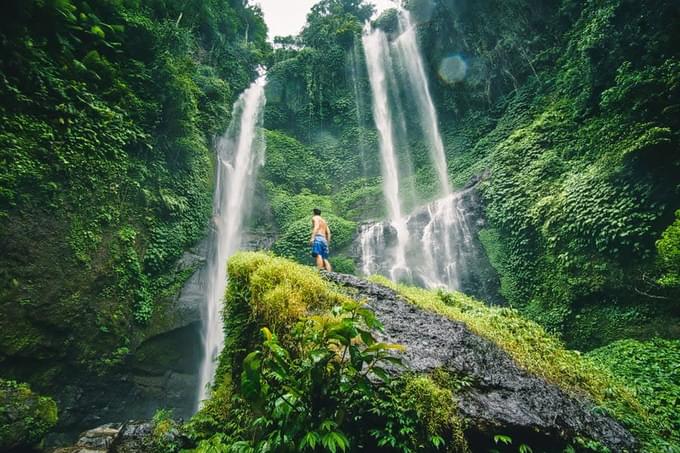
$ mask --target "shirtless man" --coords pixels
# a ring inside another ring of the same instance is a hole
[[[331,232],[326,221],[322,218],[320,209],[316,208],[313,210],[312,225],[312,232],[310,240],[310,244],[312,245],[311,254],[315,258],[317,268],[331,272],[332,268],[330,262],[328,261],[329,255],[329,251],[328,247],[331,239]]]

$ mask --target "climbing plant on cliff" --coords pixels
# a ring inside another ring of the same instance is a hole
[[[268,49],[265,42],[266,28],[258,8],[231,1],[123,0],[107,1],[65,0],[53,1],[5,1],[0,22],[0,120],[0,362],[53,356],[53,344],[70,344],[57,352],[55,368],[71,366],[102,372],[123,360],[126,349],[140,339],[140,327],[154,322],[165,299],[176,292],[188,274],[174,265],[184,250],[203,236],[211,208],[212,161],[210,149],[212,137],[226,127],[234,95],[247,86]],[[23,371],[30,373],[46,370],[52,377],[60,374],[48,365]]]
[[[666,317],[678,318],[672,302],[678,298],[677,290],[661,284],[672,280],[668,261],[654,245],[669,226],[678,207],[679,160],[673,150],[678,149],[678,67],[679,11],[673,2],[642,2],[615,0],[600,3],[573,1],[547,2],[436,3],[430,19],[418,25],[432,78],[447,144],[450,168],[461,185],[473,174],[489,171],[482,188],[487,216],[493,227],[481,234],[501,276],[503,296],[513,305],[556,332],[562,332],[571,345],[588,348],[629,336],[674,335]],[[461,78],[452,80],[443,63],[454,57],[461,71]]]

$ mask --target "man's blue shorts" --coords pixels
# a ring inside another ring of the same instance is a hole
[[[315,257],[320,256],[325,260],[329,258],[329,253],[328,244],[324,236],[316,235],[313,241],[311,253],[312,257],[317,258]]]

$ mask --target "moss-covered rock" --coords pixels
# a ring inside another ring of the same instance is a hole
[[[225,301],[224,317],[226,340],[212,397],[190,423],[194,436],[204,445],[230,445],[254,434],[252,422],[259,417],[270,417],[261,406],[250,406],[241,386],[254,366],[251,352],[261,350],[260,327],[270,327],[265,337],[278,336],[277,344],[287,349],[279,365],[286,368],[290,357],[306,358],[306,345],[298,342],[301,325],[330,326],[341,305],[357,299],[365,301],[383,325],[380,341],[402,344],[406,351],[398,355],[407,368],[387,367],[393,378],[387,386],[376,384],[361,413],[344,415],[357,422],[343,422],[342,428],[348,439],[366,446],[381,439],[401,445],[400,428],[426,440],[422,451],[434,450],[438,442],[452,450],[493,448],[495,435],[508,436],[515,445],[526,444],[534,448],[602,445],[618,451],[633,451],[637,446],[633,437],[620,423],[595,408],[602,407],[640,434],[646,446],[655,433],[646,421],[645,412],[632,392],[607,371],[576,352],[566,350],[560,342],[535,323],[524,319],[513,309],[489,307],[462,294],[435,292],[395,285],[382,279],[382,285],[340,274],[320,274],[315,270],[266,253],[239,253],[229,261],[230,279]],[[360,347],[364,340],[358,334],[351,347]],[[342,346],[337,345],[338,360],[343,360]]]
[[[29,447],[40,443],[48,431],[55,426],[58,418],[57,413],[57,405],[51,398],[34,394],[28,385],[7,380],[0,379],[0,450],[21,447]]]

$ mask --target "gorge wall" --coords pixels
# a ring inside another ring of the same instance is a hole
[[[665,276],[677,266],[662,244],[670,244],[677,226],[674,213],[678,206],[678,97],[677,70],[678,6],[672,3],[609,1],[603,4],[575,1],[454,2],[443,0],[407,2],[424,56],[425,69],[438,115],[452,186],[462,188],[473,176],[487,174],[479,186],[486,226],[477,234],[500,279],[500,293],[507,302],[561,336],[572,346],[587,350],[623,338],[678,337],[678,285]],[[269,160],[264,170],[265,185],[280,235],[272,248],[278,253],[304,261],[303,219],[316,204],[329,213],[340,231],[334,261],[344,270],[360,269],[363,264],[351,259],[347,234],[354,222],[376,221],[388,217],[382,197],[378,136],[373,127],[370,86],[357,38],[368,13],[351,2],[323,2],[311,13],[305,30],[298,37],[281,39],[271,58],[269,105],[265,114]],[[402,187],[409,187],[413,196],[403,198],[407,213],[437,197],[436,169],[429,163],[428,138],[418,132],[420,115],[404,115],[395,110],[393,120],[409,133],[394,136]],[[388,9],[373,25],[385,31],[388,40],[400,40],[399,13]],[[418,112],[415,102],[401,95],[402,112]],[[300,155],[306,172],[285,162]],[[407,70],[397,67],[396,79]]]
[[[191,416],[195,389],[200,316],[196,298],[177,297],[183,285],[201,263],[200,252],[182,255],[204,237],[210,213],[214,169],[212,139],[226,130],[234,98],[250,84],[263,53],[267,51],[266,29],[259,10],[237,1],[185,1],[161,0],[148,2],[67,0],[55,2],[7,1],[0,22],[0,338],[0,377],[29,382],[35,391],[55,396],[60,410],[60,430],[79,429],[105,419],[152,415],[157,406],[175,406],[179,415]]]

